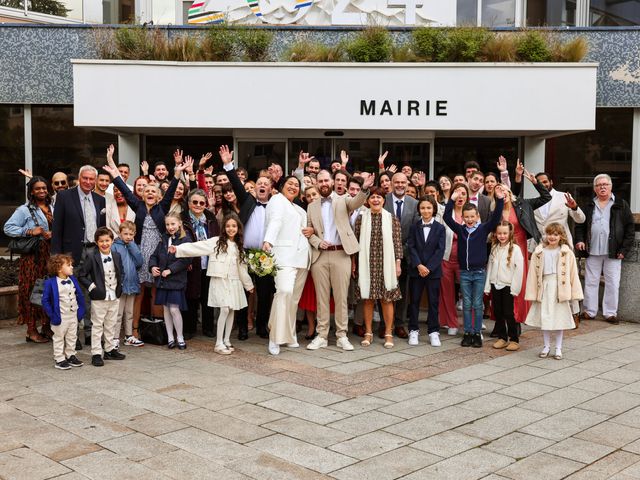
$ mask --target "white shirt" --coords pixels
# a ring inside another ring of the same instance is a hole
[[[545,247],[544,249],[543,262],[544,260],[543,275],[556,274],[557,272],[557,268],[558,256],[560,251],[560,247],[551,248]]]
[[[425,223],[422,219],[421,224],[424,236],[425,244],[427,241],[432,227],[426,228],[422,225],[429,225],[433,226],[435,218],[432,218],[429,222]]]
[[[83,190],[78,187],[77,189],[79,196],[81,206],[85,223],[86,224],[87,215],[86,207],[90,205],[95,212],[95,207],[92,196],[92,192],[85,194]],[[90,243],[94,242],[94,237],[95,231],[91,232],[89,231],[89,227],[86,225],[85,232],[85,237],[83,241]],[[94,212],[94,216],[97,229],[97,223],[98,221],[97,216]]]
[[[538,209],[544,219],[547,219],[549,215],[552,202],[553,201],[549,201]],[[553,196],[556,191],[553,188],[548,192]]]
[[[339,196],[334,192],[328,197],[320,199],[321,203],[321,212],[324,230],[323,240],[327,242],[331,245],[342,245],[336,226],[332,204],[333,199],[337,198]]]
[[[397,204],[396,202],[401,202],[400,209],[400,218],[398,218],[399,221],[402,216],[404,207],[404,197],[400,198],[396,197],[392,192],[393,208],[393,215],[396,216]]]
[[[100,254],[103,265],[105,286],[106,292],[105,300],[117,300],[116,291],[117,285],[116,272],[112,255],[105,255],[101,252]],[[108,258],[110,260],[105,262]]]
[[[266,207],[261,206],[261,202],[258,202],[248,220],[244,230],[244,248],[254,248],[261,249],[264,240],[265,228]]]
[[[72,320],[77,321],[77,313],[78,307],[77,303],[75,287],[70,278],[64,279],[57,277],[57,282],[59,297],[60,316],[62,320]]]
[[[479,191],[474,194],[474,193],[470,191],[469,194],[469,202],[477,207],[478,205],[478,199],[481,193],[481,190],[479,190]]]

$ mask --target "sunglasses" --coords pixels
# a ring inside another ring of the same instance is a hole
[[[60,186],[65,185],[67,184],[66,180],[62,180],[64,181],[54,181],[53,184],[55,186]]]
[[[203,201],[193,200],[191,203],[192,205],[197,206],[205,206],[206,204],[207,203]]]

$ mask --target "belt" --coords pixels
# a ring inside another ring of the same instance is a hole
[[[333,245],[328,247],[324,250],[329,251],[335,251],[344,250],[343,246],[341,245]]]

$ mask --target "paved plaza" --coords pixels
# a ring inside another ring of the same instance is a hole
[[[393,350],[385,350],[380,340],[368,348],[345,353],[334,347],[318,351],[284,349],[280,357],[267,356],[265,341],[254,336],[247,342],[237,342],[238,350],[230,356],[215,355],[211,339],[195,338],[183,353],[149,345],[142,348],[121,347],[128,356],[124,362],[107,362],[104,368],[91,367],[87,348],[78,354],[86,366],[68,371],[54,370],[51,346],[24,343],[24,327],[0,321],[0,477],[4,479],[226,479],[441,479],[640,479],[640,324],[610,325],[600,321],[587,322],[565,336],[564,360],[538,359],[542,339],[539,331],[526,331],[522,338],[522,350],[515,353],[492,350],[488,341],[483,349],[460,348],[459,340],[443,336],[443,346],[437,349],[423,344],[414,348],[399,340]]]

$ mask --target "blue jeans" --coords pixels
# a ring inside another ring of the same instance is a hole
[[[463,299],[463,309],[464,329],[465,333],[471,333],[478,334],[481,332],[483,312],[483,295],[486,276],[486,272],[483,268],[479,270],[460,270],[460,283]],[[475,326],[473,321],[475,318]]]

